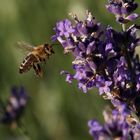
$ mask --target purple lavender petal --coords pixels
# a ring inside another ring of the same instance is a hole
[[[132,14],[131,14],[125,18],[128,20],[131,21],[135,20],[140,16],[138,14],[134,13]]]
[[[112,5],[106,5],[107,10],[111,13],[112,13],[116,15],[121,15],[122,14],[121,9],[121,7]]]

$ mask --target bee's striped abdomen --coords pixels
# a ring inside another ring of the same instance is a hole
[[[23,73],[29,71],[33,65],[33,63],[37,61],[37,59],[34,55],[30,53],[31,54],[28,54],[26,58],[25,58],[21,64],[19,69],[19,73]]]

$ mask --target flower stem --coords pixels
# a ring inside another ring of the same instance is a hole
[[[122,24],[122,28],[125,33],[126,30],[126,24]]]

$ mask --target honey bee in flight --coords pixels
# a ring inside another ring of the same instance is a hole
[[[41,63],[46,61],[49,58],[50,54],[51,56],[54,52],[52,47],[53,46],[46,43],[41,45],[35,46],[33,46],[27,43],[22,42],[18,42],[18,46],[23,49],[29,52],[28,53],[27,55],[21,64],[19,68],[19,73],[24,73],[28,71],[32,68],[34,69],[35,73],[38,77],[42,77],[43,73],[43,72],[40,65]]]

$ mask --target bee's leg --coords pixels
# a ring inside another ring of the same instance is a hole
[[[37,64],[38,72],[39,76],[42,77],[43,75],[42,69],[41,68],[39,64]]]
[[[35,64],[33,64],[33,68],[34,70],[36,75],[40,77],[40,71],[37,65]]]
[[[41,68],[39,64],[33,64],[33,68],[35,72],[36,75],[40,77],[42,77],[42,72]]]
[[[38,75],[38,70],[36,65],[34,64],[33,63],[33,68],[35,72],[36,75]]]

